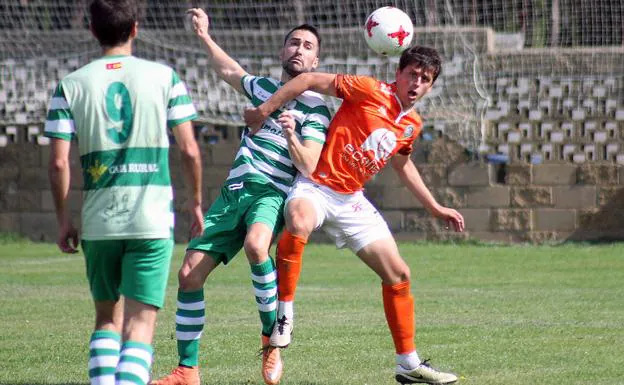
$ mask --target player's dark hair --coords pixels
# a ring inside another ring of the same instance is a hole
[[[303,30],[311,32],[317,39],[318,44],[317,55],[318,56],[320,55],[321,43],[321,37],[316,27],[306,23],[304,23],[291,29],[286,35],[284,40],[284,44],[285,46],[287,42],[293,32],[299,30]]]
[[[399,71],[402,71],[406,67],[413,64],[427,71],[431,71],[433,76],[433,81],[434,83],[441,71],[442,61],[439,54],[436,49],[430,47],[420,46],[413,46],[405,51],[404,50],[400,58],[399,65]]]
[[[138,19],[138,7],[135,0],[93,0],[89,6],[91,29],[102,47],[114,47],[127,42],[134,26]]]

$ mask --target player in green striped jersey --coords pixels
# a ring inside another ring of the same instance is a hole
[[[179,272],[178,309],[176,315],[176,332],[180,365],[169,375],[151,384],[156,385],[199,385],[199,340],[203,331],[205,310],[203,286],[209,274],[221,263],[227,264],[243,247],[250,264],[252,282],[262,325],[263,362],[262,373],[265,384],[277,384],[281,378],[282,364],[279,349],[269,347],[269,338],[275,323],[277,302],[275,264],[268,254],[272,239],[283,225],[284,200],[298,172],[309,174],[315,169],[325,139],[330,117],[329,111],[322,96],[313,92],[305,92],[264,122],[263,127],[255,136],[242,136],[240,147],[219,198],[214,202],[205,217],[206,230],[202,236],[191,240],[182,266]],[[320,38],[315,28],[309,25],[297,26],[287,34],[280,55],[283,70],[280,80],[250,75],[215,43],[208,32],[208,17],[202,9],[191,9],[190,13],[196,34],[204,42],[211,66],[220,78],[246,97],[257,107],[286,82],[301,73],[312,71],[317,67],[319,60]]]
[[[134,384],[143,385],[149,381],[152,356],[152,340],[157,311],[163,305],[173,246],[173,199],[168,162],[169,140],[167,127],[171,127],[182,155],[185,176],[190,185],[189,207],[192,227],[197,235],[203,232],[201,204],[201,161],[191,122],[196,112],[184,85],[170,67],[132,57],[132,43],[137,33],[138,7],[134,0],[95,0],[89,6],[91,31],[102,47],[103,56],[61,79],[51,100],[45,126],[45,135],[51,138],[49,174],[59,227],[58,245],[63,252],[77,253],[78,234],[68,210],[70,171],[69,153],[72,139],[77,138],[84,182],[81,243],[85,256],[87,275],[96,311],[96,325],[90,341],[89,378],[92,385]]]

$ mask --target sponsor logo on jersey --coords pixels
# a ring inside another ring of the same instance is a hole
[[[374,130],[359,148],[349,143],[344,146],[341,156],[348,166],[357,170],[361,173],[367,176],[371,176],[380,171],[387,161],[392,156],[397,144],[397,139],[395,133],[388,129],[384,128],[379,128]]]
[[[106,63],[106,69],[109,70],[114,70],[121,69],[122,67],[122,63],[120,62],[115,62],[113,63]]]
[[[397,140],[395,133],[385,128],[378,128],[371,133],[371,134],[361,146],[362,151],[372,151],[375,161],[387,161],[390,157],[396,146]]]
[[[414,130],[414,126],[412,125],[408,125],[405,130],[403,134],[404,139],[405,138],[410,137],[413,135]]]
[[[109,173],[113,174],[124,173],[154,173],[159,172],[159,165],[154,163],[130,163],[126,164],[113,165],[109,167]]]
[[[254,90],[254,95],[259,99],[263,101],[265,101],[271,97],[273,95],[272,94],[268,92],[261,88],[262,87],[257,86]]]
[[[87,172],[91,177],[94,183],[97,183],[98,181],[107,170],[108,168],[105,164],[101,164],[99,160],[96,160],[93,165],[88,168]]]
[[[271,125],[269,125],[265,123],[261,128],[261,130],[265,131],[268,133],[279,136],[284,137],[284,134],[282,128],[277,126]]]

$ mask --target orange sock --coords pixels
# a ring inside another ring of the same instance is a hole
[[[406,281],[393,285],[382,284],[382,292],[385,315],[394,342],[396,354],[405,354],[415,351],[414,335],[415,337],[414,308],[414,301],[410,291],[410,282]]]
[[[277,246],[277,255],[276,253],[277,269],[278,297],[279,301],[293,301],[302,266],[302,259],[304,250],[307,240],[299,236],[291,234],[286,229],[282,234]]]

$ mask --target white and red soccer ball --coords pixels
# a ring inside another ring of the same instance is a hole
[[[368,16],[364,25],[364,32],[365,40],[370,48],[381,55],[392,56],[400,55],[410,44],[414,35],[412,22],[408,14],[397,8],[388,6],[377,9]]]

